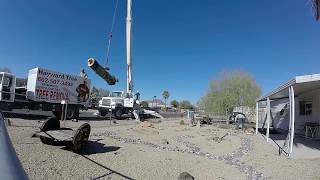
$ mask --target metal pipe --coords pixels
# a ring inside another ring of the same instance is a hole
[[[287,148],[288,152],[289,157],[290,156],[291,142],[290,144],[291,140],[291,131],[292,115],[292,98],[291,93],[291,89],[289,86],[288,90],[289,100],[289,120],[288,135],[289,139],[288,146],[288,150]]]
[[[258,134],[258,130],[259,116],[259,102],[256,102],[256,132],[254,133]]]
[[[14,149],[7,131],[4,121],[4,117],[1,111],[0,114],[0,169],[1,179],[16,179],[27,180],[28,178],[20,162]]]
[[[131,38],[132,32],[131,28],[132,24],[132,13],[131,9],[132,5],[132,0],[127,0],[127,9],[126,26],[126,45],[127,63],[127,93],[132,93],[133,86],[132,81],[132,40]]]
[[[267,133],[266,131],[267,143],[269,141],[269,137],[270,127],[271,114],[270,101],[269,96],[267,99]]]
[[[290,92],[289,96],[292,98],[290,98],[291,102],[290,100],[291,107],[290,105],[291,112],[290,110],[291,114],[291,118],[290,131],[289,130],[290,134],[290,143],[289,156],[291,156],[293,149],[294,132],[295,116],[295,104],[294,91],[293,86],[290,86]]]

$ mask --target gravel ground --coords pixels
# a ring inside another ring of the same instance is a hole
[[[180,173],[185,171],[190,173],[197,179],[320,179],[320,159],[298,160],[289,159],[284,156],[278,156],[276,150],[259,137],[229,128],[214,126],[192,127],[186,125],[179,125],[180,119],[172,119],[160,122],[154,121],[151,127],[142,127],[134,121],[121,120],[116,124],[101,120],[97,121],[62,122],[63,126],[76,128],[85,122],[89,122],[92,127],[92,132],[85,150],[78,154],[72,152],[67,148],[65,143],[60,143],[54,146],[42,144],[37,137],[31,137],[38,129],[42,121],[11,118],[11,125],[8,129],[12,142],[21,161],[30,179],[176,179]],[[221,141],[216,140],[228,133]]]

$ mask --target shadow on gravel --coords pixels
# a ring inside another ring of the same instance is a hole
[[[159,114],[163,116],[165,118],[181,118],[186,116],[186,113],[174,112],[159,112]]]
[[[80,155],[84,158],[103,168],[109,171],[108,173],[107,171],[107,173],[97,177],[94,177],[90,178],[91,180],[106,179],[104,178],[110,175],[115,174],[122,177],[123,178],[130,180],[134,180],[134,179],[118,172],[107,167],[96,161],[95,161],[92,159],[84,155]]]
[[[105,144],[98,142],[92,141],[88,141],[86,145],[82,151],[78,153],[81,155],[87,155],[103,153],[113,152],[118,150],[121,148],[117,146],[105,146]]]
[[[5,118],[18,118],[26,120],[44,120],[52,116],[46,115],[26,114],[7,112],[3,112]],[[110,120],[110,116],[108,115],[104,116],[100,116],[92,117],[93,116],[87,117],[83,117],[85,116],[79,117],[76,119],[79,121],[106,121]],[[132,120],[136,120],[134,118],[132,119],[133,118],[129,115],[124,115],[120,118],[116,119],[115,118],[113,115],[111,118],[112,121],[117,121],[128,120],[131,118]],[[142,122],[144,120],[155,119],[152,117],[141,117]],[[66,121],[70,121],[72,120],[68,120]]]
[[[19,118],[27,120],[41,120],[46,119],[51,116],[40,115],[28,114],[10,113],[12,112],[5,112],[3,113],[6,119],[7,118]]]
[[[120,147],[116,146],[104,146],[106,145],[97,141],[88,141],[83,147],[81,151],[77,152],[77,154],[82,155],[87,155],[98,154],[103,153],[114,152],[120,149]],[[72,151],[72,142],[68,141],[55,141],[49,145],[58,146],[65,146],[62,148],[63,150]]]
[[[80,117],[78,118],[77,119],[77,120],[84,121],[90,121],[105,120],[110,120],[110,118],[108,117]]]
[[[88,117],[82,116],[77,118],[77,120],[84,121],[95,121],[104,120],[102,121],[110,120],[110,114],[108,114],[104,116],[92,116]],[[117,119],[113,116],[115,115],[111,115],[111,120],[128,120],[128,119],[133,117],[129,115],[124,115],[120,118]]]

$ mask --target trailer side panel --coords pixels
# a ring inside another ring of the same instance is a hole
[[[81,77],[57,72],[40,68],[34,68],[29,71],[28,81],[27,88],[27,99],[38,102],[56,103],[60,103],[62,100],[66,100],[69,104],[76,104],[88,106],[89,104],[90,84],[90,80]]]

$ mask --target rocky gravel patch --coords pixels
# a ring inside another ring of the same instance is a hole
[[[163,145],[159,145],[154,143],[144,141],[138,138],[137,139],[117,136],[115,132],[106,131],[101,133],[93,133],[92,136],[96,136],[101,137],[101,136],[111,138],[123,143],[135,144],[139,144],[147,146],[153,148],[161,150],[173,151],[178,152],[192,154],[210,159],[218,160],[220,161],[224,161],[226,164],[231,166],[246,174],[249,180],[260,180],[271,179],[270,177],[266,177],[252,166],[245,163],[240,160],[245,155],[251,152],[253,147],[253,143],[251,139],[242,137],[241,140],[242,142],[240,147],[235,151],[222,156],[217,157],[217,156],[211,153],[202,152],[198,146],[191,142],[185,139],[194,138],[194,136],[186,135],[178,136],[174,137],[174,140],[179,143],[183,144],[187,148],[183,149],[176,146],[172,147]]]
[[[253,166],[245,164],[245,163],[241,161],[241,158],[245,155],[251,152],[253,147],[252,146],[252,140],[248,138],[241,138],[242,142],[240,148],[233,152],[219,157],[218,159],[226,162],[226,164],[231,165],[231,166],[236,168],[247,175],[249,180],[259,180],[270,179],[272,178],[268,177],[265,176],[261,173],[256,170]]]

